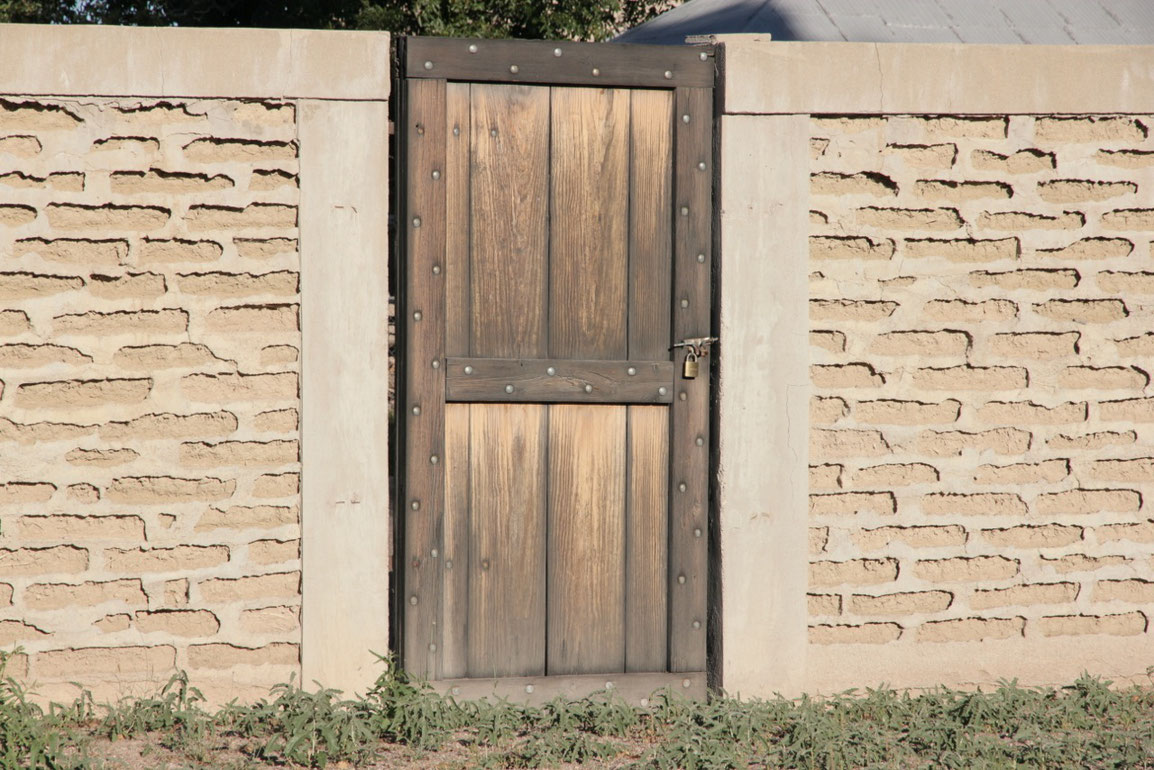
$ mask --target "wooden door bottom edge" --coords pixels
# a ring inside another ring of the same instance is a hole
[[[675,695],[697,700],[705,699],[707,692],[707,674],[703,671],[674,673],[633,673],[523,677],[453,679],[437,680],[430,683],[434,690],[457,700],[504,699],[514,703],[529,705],[540,705],[559,696],[571,699],[576,699],[597,694],[614,694],[634,706],[648,706],[653,697],[667,688]]]

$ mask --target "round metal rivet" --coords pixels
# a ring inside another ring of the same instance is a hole
[[[704,263],[706,259],[705,254],[703,253],[699,253],[696,258],[698,263]]]
[[[438,558],[439,554],[438,550],[434,548],[430,552],[431,559],[432,558]]]
[[[692,625],[694,629],[698,629],[702,626],[701,625],[700,621],[696,620],[694,620],[692,624]]]
[[[695,528],[694,531],[694,537],[701,537],[703,531],[699,528]]]
[[[504,389],[506,393],[510,394],[514,392],[514,386],[511,384],[507,384]]]
[[[553,55],[556,57],[561,57],[563,52],[561,48],[555,48],[553,51]]]
[[[441,174],[442,173],[438,170],[432,170],[431,175],[432,179],[437,180],[440,178]]]
[[[424,135],[425,131],[424,125],[420,124],[416,124],[416,131],[418,135]]]
[[[627,374],[631,376],[636,375],[637,371],[635,367],[631,366],[627,368]]]
[[[414,311],[413,315],[413,319],[416,321],[420,321],[423,317],[421,311]]]
[[[491,129],[490,134],[493,137],[497,137],[498,133],[497,129],[493,128],[495,129]]]
[[[686,580],[685,576],[683,575],[679,575],[677,579],[678,583],[681,584],[685,584]]]
[[[679,399],[683,401],[687,400],[687,395],[685,391],[681,391],[679,394]]]
[[[683,688],[690,688],[691,686],[691,680],[687,679],[684,679],[682,683]]]
[[[440,367],[440,360],[438,359],[434,359],[431,363],[431,367],[434,369],[439,369]]]
[[[702,61],[707,61],[709,55],[705,52],[701,52],[700,54],[699,52],[699,59]]]
[[[591,74],[595,77],[600,75],[600,70],[597,68],[593,68]]]
[[[695,442],[697,446],[703,446],[704,442],[703,437],[700,436],[696,438]]]
[[[552,376],[556,375],[556,371],[555,367],[551,366],[546,369],[546,371],[547,375]]]
[[[588,384],[587,383],[584,387],[584,391],[587,393],[592,393],[593,389],[592,385]]]
[[[690,123],[691,118],[689,114],[683,114],[682,117],[682,121],[687,124]]]
[[[453,563],[452,560],[447,560],[445,564],[445,568],[450,571],[453,567]]]
[[[698,170],[702,171],[706,170],[707,166],[706,162],[704,161],[700,161],[697,165]]]
[[[666,79],[670,79],[674,76],[672,72],[668,70],[664,72],[664,78]]]
[[[436,652],[438,646],[434,643],[430,643],[428,647],[431,652]]]
[[[509,67],[509,71],[513,74],[517,74],[519,71],[519,66],[514,64]]]
[[[459,126],[454,126],[453,131],[453,135],[455,136],[459,136],[460,132],[460,130]]]
[[[410,604],[414,606],[418,604],[418,599],[415,595],[410,597]]]
[[[430,458],[430,463],[436,465],[439,461],[439,457],[436,455],[431,455]]]
[[[472,374],[474,370],[472,366],[470,365],[466,365],[463,370],[466,375],[470,375]]]
[[[680,306],[683,308],[687,308],[689,307],[689,303],[688,299],[684,299],[680,300]]]
[[[434,67],[433,62],[429,61],[425,61],[424,64],[424,69],[429,70],[430,70]]]
[[[475,44],[469,44],[468,49],[469,53],[477,53],[479,47]]]
[[[662,396],[666,395],[667,391],[666,387],[663,386],[658,388],[658,393],[661,397]]]
[[[534,686],[531,684],[525,686],[525,692],[530,694],[534,692]]]
[[[680,209],[680,214],[683,216],[687,216],[689,212],[689,208],[686,206],[682,206]]]
[[[412,226],[415,228],[419,228],[421,225],[421,219],[418,217],[414,217],[412,221]]]
[[[680,492],[686,492],[687,490],[687,485],[685,482],[681,482],[680,484],[679,482],[678,488]]]
[[[438,265],[433,265],[432,268],[432,273],[435,275],[439,275],[441,272],[441,267]]]
[[[415,511],[420,509],[420,502],[417,500],[413,500],[410,505],[411,509]]]
[[[421,414],[421,410],[420,406],[414,406],[411,411],[413,415],[418,416]]]

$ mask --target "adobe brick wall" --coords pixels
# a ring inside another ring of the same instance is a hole
[[[811,381],[809,643],[900,645],[923,656],[932,643],[1094,635],[1150,638],[1154,599],[1154,402],[1150,379],[1154,337],[1154,152],[1154,117],[1126,115],[863,116],[811,118],[810,255]]]
[[[718,674],[727,690],[763,696],[877,687],[978,686],[1013,677],[1026,684],[1063,684],[1085,671],[1119,681],[1148,681],[1154,606],[1154,517],[1149,509],[1154,473],[1154,397],[1150,384],[1154,298],[1154,89],[1154,46],[1007,46],[772,42],[750,35],[720,36],[719,200],[718,495],[721,613]]]
[[[197,681],[238,692],[284,680],[299,669],[300,624],[299,304],[297,107],[284,101],[5,98],[0,105],[0,647],[25,649],[14,668],[48,697],[70,697],[75,679],[105,695],[151,688],[182,667]]]

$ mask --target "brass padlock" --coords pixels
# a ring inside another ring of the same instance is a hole
[[[683,379],[693,379],[697,377],[699,369],[698,353],[691,348],[686,355],[683,368]]]

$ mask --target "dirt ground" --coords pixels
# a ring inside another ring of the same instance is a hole
[[[190,749],[174,750],[165,746],[165,734],[155,734],[142,738],[111,740],[103,738],[84,738],[84,746],[77,749],[89,758],[91,767],[103,770],[266,770],[300,767],[256,756],[257,744],[250,740],[236,739],[212,739]],[[491,747],[476,747],[462,736],[448,741],[437,751],[426,751],[400,745],[381,743],[377,758],[367,763],[334,762],[328,765],[329,770],[463,770],[480,767],[506,767],[496,757],[502,750]],[[614,770],[630,766],[642,757],[647,747],[643,741],[621,741],[621,755],[613,759],[554,765],[565,770],[578,768]]]

